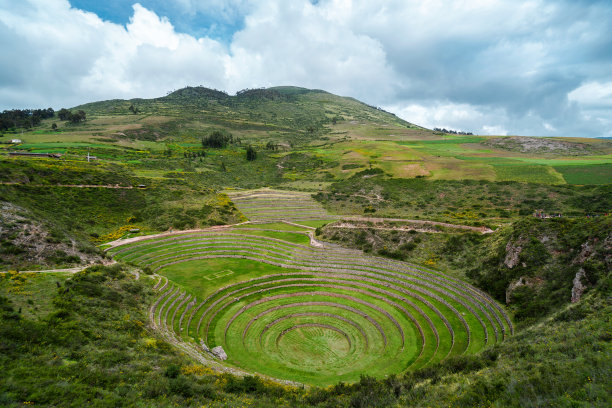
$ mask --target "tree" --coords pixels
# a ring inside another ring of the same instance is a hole
[[[69,115],[71,115],[71,114],[70,110],[63,108],[57,112],[57,114],[59,119],[63,121],[65,120],[69,120]]]
[[[202,139],[202,147],[219,148],[225,148],[228,143],[233,143],[233,135],[227,131],[221,130],[214,130],[206,137]]]
[[[256,159],[257,153],[255,149],[250,145],[248,145],[246,151],[246,158],[248,161],[252,161]]]
[[[76,113],[70,113],[69,118],[68,118],[70,122],[76,124],[80,123],[86,119],[86,113],[82,110],[80,110]]]
[[[57,125],[56,123],[53,123],[51,127],[53,131],[57,131],[58,126]]]

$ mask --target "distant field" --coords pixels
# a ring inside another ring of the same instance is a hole
[[[140,101],[142,114],[129,114],[127,101],[108,101],[86,105],[90,119],[80,126],[70,125],[53,118],[44,121],[40,128],[23,133],[24,144],[9,149],[56,153],[81,157],[88,152],[103,160],[127,165],[137,176],[157,179],[172,178],[177,166],[194,178],[195,173],[210,176],[223,186],[279,186],[316,192],[327,189],[332,182],[349,178],[363,169],[375,167],[396,178],[424,177],[434,180],[474,180],[531,182],[546,184],[606,184],[612,162],[612,144],[599,140],[526,138],[539,146],[537,151],[524,151],[517,138],[501,138],[472,135],[446,135],[415,126],[382,112],[365,109],[359,102],[323,93],[314,93],[307,97],[299,93],[292,104],[266,102],[260,106],[247,101],[235,111],[225,106],[211,106],[203,100],[204,111],[193,110],[195,105],[186,110],[179,109],[172,98],[164,102]],[[189,154],[202,151],[201,141],[212,129],[225,129],[242,142],[226,149],[206,149],[207,156],[176,163]],[[241,159],[246,144],[253,144],[260,153],[258,161],[249,165],[254,170],[246,173]],[[570,146],[565,150],[541,150],[548,142],[552,146]],[[269,141],[280,148],[273,150],[264,148]],[[223,161],[228,174],[218,174]],[[51,131],[51,124],[57,122],[58,132]],[[331,117],[341,119],[335,123],[328,123]],[[291,122],[285,118],[293,115],[296,119]],[[315,131],[311,134],[304,129],[309,127]],[[185,175],[175,178],[185,180]],[[4,151],[9,145],[0,146]]]
[[[565,164],[578,165],[612,164],[612,155],[595,155],[585,156],[554,154],[525,153],[496,149],[484,144],[490,138],[482,136],[448,136],[432,140],[421,139],[397,141],[393,136],[385,140],[382,138],[377,140],[352,140],[330,143],[320,147],[314,147],[303,152],[312,152],[325,160],[339,162],[336,166],[326,170],[338,178],[347,178],[360,171],[371,166],[380,168],[393,177],[403,178],[426,177],[438,180],[465,180],[515,181],[548,184],[564,184],[568,182],[556,168]],[[579,184],[599,184],[603,181],[595,177],[584,177]]]
[[[610,164],[598,164],[579,166],[554,166],[555,170],[562,174],[565,181],[569,184],[608,184],[612,183],[612,163]]]
[[[563,184],[564,181],[559,174],[555,172],[553,168],[548,166],[523,164],[517,164],[507,165],[502,164],[498,165],[493,165],[496,173],[496,180],[501,181],[513,181],[548,184]]]

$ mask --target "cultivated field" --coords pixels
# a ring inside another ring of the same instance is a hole
[[[110,252],[115,259],[147,267],[162,276],[156,288],[159,296],[150,312],[156,325],[172,333],[178,342],[204,344],[209,348],[221,345],[228,356],[226,365],[276,378],[318,385],[357,380],[363,372],[377,377],[419,368],[454,355],[472,354],[501,341],[513,332],[512,324],[504,310],[484,292],[440,272],[397,261],[366,255],[359,251],[328,245],[310,246],[307,229],[285,224],[262,224],[225,229],[173,234],[140,240],[112,248]]]
[[[317,201],[313,200],[310,193],[265,189],[260,190],[238,191],[230,191],[226,192],[236,206],[249,220],[257,222],[303,221],[331,220],[337,218],[328,213]]]

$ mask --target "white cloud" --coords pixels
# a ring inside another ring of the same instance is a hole
[[[224,74],[223,67],[228,56],[226,50],[217,42],[207,38],[197,39],[185,34],[176,33],[170,21],[135,3],[133,16],[125,27],[101,20],[96,15],[71,8],[67,1],[52,0],[43,7],[39,1],[29,0],[29,7],[24,7],[24,14],[10,13],[5,10],[0,14],[0,30],[13,37],[15,49],[37,51],[35,55],[15,58],[11,66],[3,64],[0,68],[2,72],[18,72],[13,83],[0,88],[0,98],[11,107],[25,106],[19,99],[27,101],[28,106],[39,105],[69,106],[101,99],[161,96],[169,90],[192,84],[208,84],[223,87]]]
[[[307,1],[297,2],[269,1],[266,7],[260,7],[246,19],[244,30],[235,34],[231,47],[234,65],[231,79],[232,89],[262,85],[292,84],[300,86],[320,88],[346,95],[382,99],[392,93],[393,83],[399,80],[397,76],[387,64],[384,48],[381,43],[367,36],[357,34],[338,22],[337,15],[324,6],[318,7]]]
[[[601,108],[612,108],[612,81],[603,83],[597,82],[589,82],[580,86],[569,93],[568,94],[568,99],[581,105],[586,107]]]
[[[500,125],[487,125],[487,123],[507,123],[509,119],[503,110],[493,110],[465,104],[456,104],[448,102],[442,103],[430,101],[425,105],[420,104],[398,105],[386,106],[385,109],[394,112],[399,116],[415,124],[429,128],[436,127],[485,135],[503,135],[507,134],[507,130]],[[474,123],[486,124],[474,127]]]
[[[130,22],[126,27],[129,34],[135,45],[139,45],[146,44],[161,48],[167,48],[171,50],[176,50],[179,45],[179,36],[175,33],[174,28],[166,17],[159,18],[154,12],[150,11],[143,7],[138,2],[133,6],[134,12],[134,16],[130,18]]]
[[[483,127],[483,131],[485,132],[481,133],[487,135],[491,135],[506,136],[509,132],[502,127],[498,125],[488,126],[490,125],[484,125]]]
[[[208,13],[221,23],[245,18],[241,28],[226,44],[208,37],[198,38],[177,31],[172,21],[136,3],[129,23],[124,26],[101,20],[96,15],[71,8],[67,0],[0,0],[0,37],[3,49],[0,65],[0,108],[47,106],[62,107],[102,99],[159,96],[182,86],[200,84],[233,92],[246,87],[293,85],[324,89],[342,95],[353,96],[370,104],[384,106],[413,123],[484,133],[506,133],[581,136],[605,134],[612,108],[612,84],[610,80],[612,49],[612,6],[597,1],[588,5],[567,1],[533,0],[469,0],[458,2],[435,0],[390,0],[383,3],[363,0],[322,0],[316,3],[306,0],[213,0],[209,2],[173,0],[186,13]]]

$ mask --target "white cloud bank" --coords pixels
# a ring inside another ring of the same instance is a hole
[[[323,0],[313,5],[309,0],[214,1],[211,7],[226,16],[244,10],[244,28],[235,33],[228,45],[207,37],[199,38],[177,32],[169,20],[136,3],[129,23],[124,26],[100,20],[95,14],[72,8],[67,0],[0,0],[0,109],[23,107],[63,107],[103,99],[159,96],[186,85],[203,85],[233,92],[248,87],[292,85],[323,89],[384,107],[412,122],[429,127],[439,126],[478,133],[580,136],[608,136],[612,106],[612,6],[607,2],[524,0],[505,0],[449,2],[438,0],[390,0],[383,4],[362,0]],[[202,7],[191,0],[174,0],[187,9]]]

